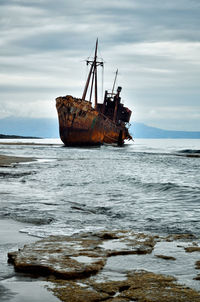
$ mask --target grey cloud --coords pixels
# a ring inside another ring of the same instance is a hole
[[[15,91],[15,102],[24,102],[29,99],[43,102],[56,96],[65,93],[80,95],[84,84],[85,70],[83,59],[90,55],[94,48],[96,37],[99,37],[101,54],[107,63],[105,65],[106,74],[104,88],[111,88],[113,77],[113,70],[118,67],[120,71],[119,79],[124,87],[122,94],[129,106],[135,108],[142,115],[141,108],[143,108],[143,118],[150,123],[157,119],[156,115],[149,114],[149,120],[145,112],[145,108],[156,112],[156,108],[160,108],[159,115],[165,117],[165,108],[172,108],[179,106],[180,110],[189,103],[190,108],[195,112],[199,111],[198,103],[200,91],[199,84],[200,69],[199,64],[200,23],[199,19],[200,5],[199,0],[169,0],[165,2],[157,0],[118,0],[107,1],[87,0],[83,1],[59,0],[55,1],[37,0],[0,0],[0,98],[1,106],[5,106],[7,100],[11,103]],[[20,106],[17,114],[17,106],[15,106],[15,114],[20,115]],[[173,119],[173,110],[171,110],[171,119]],[[162,118],[159,122],[162,128]],[[12,105],[9,109],[12,113]],[[178,125],[182,125],[180,119]],[[200,127],[197,123],[192,124]]]

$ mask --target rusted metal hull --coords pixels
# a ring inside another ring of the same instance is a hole
[[[125,139],[131,139],[131,138],[125,125],[117,125],[111,120],[93,108],[90,102],[75,98],[71,96],[65,96],[56,98],[56,107],[58,112],[59,124],[60,137],[63,142],[66,146],[78,146],[91,145],[112,144],[123,145]]]

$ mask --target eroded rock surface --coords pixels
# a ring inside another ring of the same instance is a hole
[[[107,257],[115,255],[142,254],[151,253],[155,244],[155,239],[151,236],[123,231],[119,232],[101,232],[94,234],[85,234],[72,237],[62,236],[53,236],[40,240],[33,244],[27,245],[22,249],[17,252],[8,253],[9,261],[14,264],[16,270],[40,275],[54,275],[59,278],[70,279],[85,277],[95,274],[104,267]]]
[[[13,263],[17,271],[19,271],[41,275],[54,275],[59,278],[70,279],[85,277],[98,272],[104,265],[106,260],[106,256],[104,250],[98,247],[95,241],[93,242],[88,238],[80,239],[80,238],[58,237],[60,236],[52,237],[54,236],[38,241],[36,243],[25,246],[17,252],[11,253],[8,254],[9,261]]]
[[[128,231],[102,231],[100,232],[75,235],[70,237],[64,236],[52,236],[38,241],[29,245],[24,246],[24,248],[8,254],[9,261],[13,263],[16,270],[29,273],[35,274],[39,276],[48,276],[48,280],[53,283],[49,288],[60,300],[74,302],[91,302],[95,301],[120,302],[133,301],[144,302],[200,302],[200,293],[187,287],[177,284],[174,277],[166,276],[145,271],[141,271],[127,270],[123,273],[126,278],[114,280],[108,278],[103,275],[103,280],[100,271],[103,267],[105,272],[107,259],[118,259],[114,256],[119,256],[134,255],[134,257],[146,257],[150,260],[156,256],[160,258],[159,261],[173,260],[174,264],[177,261],[175,257],[152,253],[156,244],[158,245],[164,242],[164,246],[177,245],[169,240],[187,240],[182,243],[186,253],[191,246],[185,248],[185,245],[191,242],[194,238],[188,238],[188,235],[177,236],[166,238]],[[199,261],[197,261],[195,266],[199,266]],[[120,262],[114,265],[120,267]],[[199,281],[199,274],[195,279]],[[114,273],[117,272],[117,268],[115,268]],[[199,248],[193,245],[192,248]]]
[[[186,252],[191,253],[196,252],[200,252],[200,247],[198,246],[188,246],[190,247],[186,247],[185,250]]]
[[[200,294],[193,290],[175,283],[175,279],[171,277],[144,271],[132,272],[131,274],[127,274],[127,279],[124,281],[113,281],[100,283],[90,279],[83,282],[81,281],[74,282],[74,281],[67,282],[62,280],[57,280],[54,288],[49,288],[61,301],[68,302],[66,301],[75,302],[92,302],[99,301],[122,302],[130,301],[147,302],[200,302]]]

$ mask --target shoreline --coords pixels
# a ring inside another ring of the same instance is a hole
[[[29,162],[36,161],[36,159],[32,157],[22,157],[14,156],[4,155],[0,154],[0,167],[8,167],[12,165],[12,164],[25,162]]]
[[[7,262],[8,258],[7,253],[11,251],[15,251],[27,244],[33,243],[40,239],[37,237],[31,236],[26,233],[20,231],[27,226],[30,226],[30,224],[20,222],[5,218],[6,219],[0,219],[0,264],[1,269],[0,282],[0,300],[6,301],[19,302],[23,301],[36,302],[46,301],[51,302],[59,302],[59,300],[51,293],[45,288],[50,283],[40,278],[33,278],[27,275],[15,272],[14,267]]]

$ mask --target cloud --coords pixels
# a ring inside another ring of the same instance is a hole
[[[154,108],[150,106],[138,107],[134,113],[134,121],[141,122],[148,124],[155,127],[160,127],[160,124],[162,124],[164,129],[173,130],[196,131],[196,125],[199,123],[200,117],[199,107],[197,106],[192,108],[189,106],[166,107],[158,106]]]
[[[136,118],[146,121],[154,126],[156,121],[158,127],[170,127],[176,119],[178,128],[184,127],[184,121],[189,120],[194,130],[200,130],[198,120],[200,109],[198,104],[200,92],[199,84],[200,70],[200,36],[199,25],[200,2],[196,0],[170,0],[166,2],[155,0],[141,0],[107,1],[87,0],[83,1],[59,0],[55,1],[37,0],[1,0],[0,5],[0,105],[5,110],[1,112],[1,117],[6,115],[29,116],[31,111],[31,116],[57,116],[53,101],[56,96],[67,94],[81,96],[87,71],[83,60],[93,53],[96,38],[99,37],[100,56],[106,61],[105,65],[104,88],[107,89],[111,88],[115,69],[119,69],[119,84],[123,86],[122,97],[126,100],[125,104],[136,111]],[[166,111],[170,113],[166,117]]]

